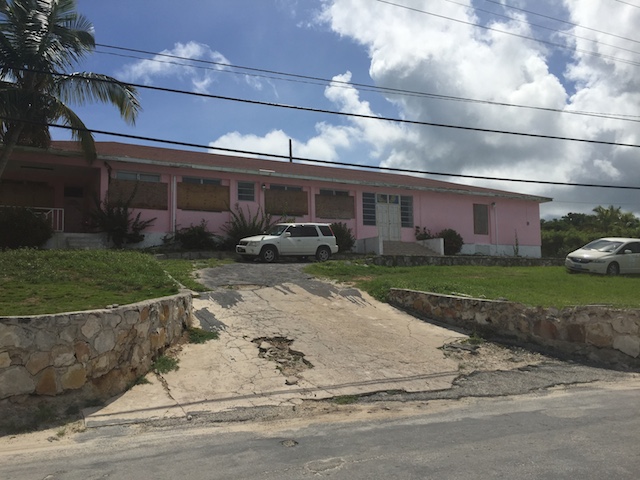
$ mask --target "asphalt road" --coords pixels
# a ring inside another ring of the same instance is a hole
[[[333,422],[280,422],[227,426],[209,424],[182,428],[148,429],[133,426],[92,429],[68,439],[51,442],[50,447],[35,451],[0,450],[0,479],[12,480],[172,479],[280,479],[326,478],[355,480],[364,479],[575,479],[592,480],[605,478],[636,479],[640,470],[640,384],[636,381],[623,384],[573,387],[516,397],[474,399],[461,402],[418,402],[413,404],[413,414],[350,422],[348,416]]]

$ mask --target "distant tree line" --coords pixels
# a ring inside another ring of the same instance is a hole
[[[599,206],[593,209],[594,214],[570,213],[558,219],[548,220],[541,220],[542,248],[542,256],[547,257],[563,257],[570,252],[579,248],[592,240],[603,237],[627,237],[640,238],[640,219],[630,212],[623,212],[620,207],[609,206],[609,207]]]

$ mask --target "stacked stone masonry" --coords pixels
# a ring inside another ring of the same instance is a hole
[[[483,333],[527,343],[536,344],[562,354],[576,355],[595,361],[613,365],[632,367],[640,367],[640,309],[615,309],[604,306],[579,306],[560,309],[527,306],[512,302],[487,300],[398,289],[392,289],[388,297],[391,304],[424,318],[437,321],[473,332]]]
[[[104,398],[122,392],[138,377],[148,372],[155,357],[180,339],[191,315],[192,307],[190,293],[172,296],[108,309],[51,315],[23,317],[0,317],[0,402],[8,401],[29,395],[54,396],[73,391],[87,398]]]

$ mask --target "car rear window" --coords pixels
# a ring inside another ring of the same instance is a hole
[[[306,237],[317,237],[318,233],[315,226],[311,225],[305,225],[301,227],[302,231],[301,236]]]
[[[323,226],[319,226],[319,228],[323,236],[334,236],[334,235],[330,227],[331,226],[325,225],[321,225]]]

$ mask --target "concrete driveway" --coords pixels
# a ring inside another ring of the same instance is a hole
[[[260,406],[278,406],[295,405],[306,401],[392,390],[414,392],[449,389],[458,373],[458,363],[446,357],[440,347],[465,335],[423,322],[376,300],[356,289],[319,280],[302,273],[304,264],[294,263],[264,264],[246,262],[201,271],[202,282],[212,290],[193,299],[195,316],[203,329],[220,331],[220,338],[200,345],[185,344],[179,353],[179,369],[161,376],[148,374],[149,384],[137,385],[102,408],[85,413],[87,426],[128,423],[157,419],[186,417]]]

